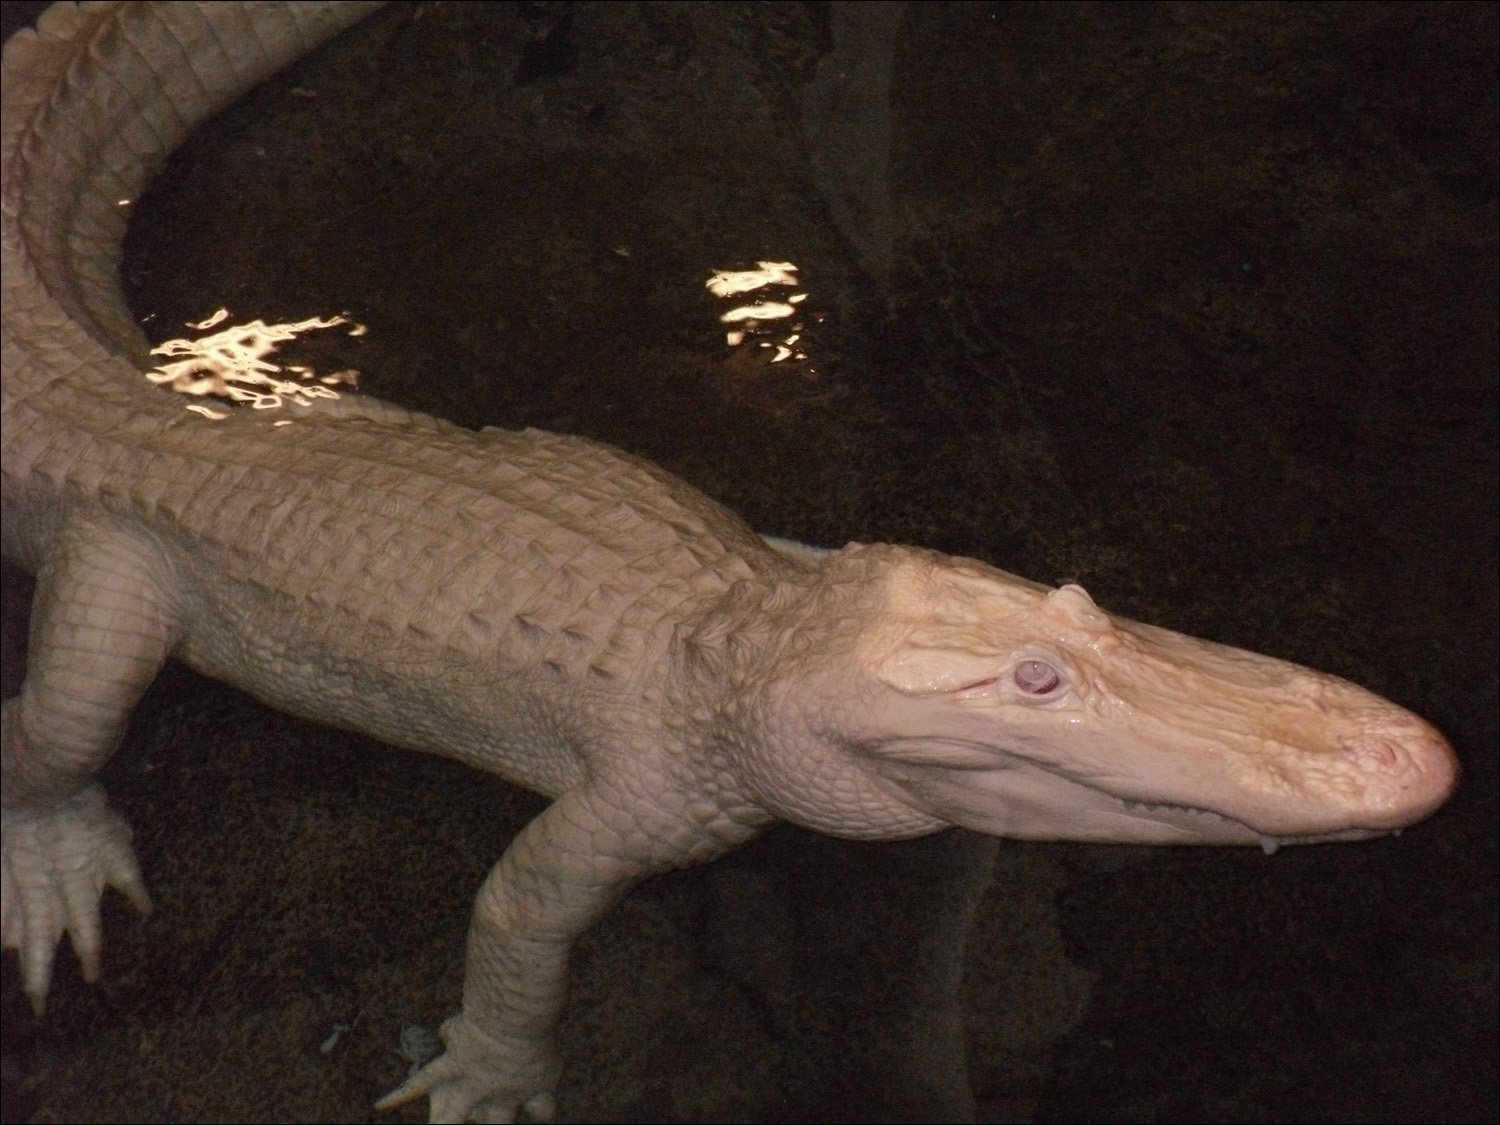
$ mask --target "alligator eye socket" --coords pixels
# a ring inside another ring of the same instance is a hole
[[[1014,672],[1014,680],[1019,690],[1032,695],[1045,695],[1054,691],[1060,684],[1060,676],[1053,666],[1041,660],[1029,660],[1018,664]]]

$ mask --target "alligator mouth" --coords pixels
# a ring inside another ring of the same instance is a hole
[[[1259,846],[1268,856],[1284,845],[1357,841],[1388,834],[1388,829],[1356,827],[1336,815],[1336,810],[1312,811],[1300,818],[1290,814],[1261,816],[1252,800],[1246,800],[1239,816],[1187,802],[1124,795],[1095,778],[1081,778],[1059,768],[1012,752],[998,752],[988,744],[967,741],[912,739],[884,743],[876,760],[880,772],[927,816],[983,832],[1019,839],[1158,845],[1213,846]]]
[[[1244,822],[1211,809],[1191,805],[1162,802],[1151,802],[1121,798],[1121,804],[1130,813],[1141,813],[1160,818],[1205,818],[1217,823],[1230,825],[1256,837],[1263,852],[1268,856],[1273,855],[1283,846],[1305,844],[1351,842],[1370,839],[1385,835],[1399,835],[1401,829],[1381,830],[1350,828],[1329,833],[1310,835],[1275,835],[1261,832]]]

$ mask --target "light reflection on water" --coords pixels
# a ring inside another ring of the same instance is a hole
[[[802,325],[794,320],[789,326],[783,322],[796,317],[799,305],[809,296],[805,291],[792,293],[777,301],[763,296],[748,304],[739,304],[718,316],[721,323],[733,326],[726,333],[726,341],[731,348],[741,347],[749,339],[757,348],[776,349],[770,363],[778,363],[790,359],[804,361],[809,357],[796,346],[802,335]],[[798,267],[790,262],[759,261],[753,270],[715,270],[705,285],[716,297],[729,298],[771,287],[799,288]]]
[[[262,410],[277,409],[287,405],[309,406],[317,399],[339,398],[335,385],[356,386],[360,372],[350,369],[324,374],[302,364],[279,364],[270,359],[282,345],[304,333],[349,325],[349,336],[362,336],[368,329],[345,314],[331,317],[314,317],[291,323],[269,324],[259,319],[221,329],[203,337],[171,339],[152,349],[152,354],[175,357],[145,373],[147,380],[186,395],[208,396]],[[222,307],[206,319],[185,326],[203,333],[223,323],[231,315]],[[229,410],[206,404],[193,404],[186,407],[215,421],[229,417]]]

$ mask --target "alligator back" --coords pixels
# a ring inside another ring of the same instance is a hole
[[[182,629],[176,651],[191,664],[288,710],[364,730],[399,744],[446,752],[553,793],[563,781],[523,748],[503,753],[477,731],[498,681],[531,693],[558,679],[599,691],[637,691],[639,679],[664,666],[669,623],[752,572],[744,557],[772,557],[739,518],[653,465],[586,439],[529,431],[476,433],[360,396],[287,412],[240,409],[217,423],[184,410],[182,401],[142,378],[148,347],[120,295],[117,268],[129,201],[194,124],[366,12],[372,5],[278,5],[249,16],[232,5],[56,7],[6,47],[4,143],[4,521],[6,556],[37,572],[68,526],[113,522],[146,536],[169,569]],[[484,669],[469,676],[476,698],[454,701],[453,665]],[[412,653],[421,650],[430,674],[413,673]],[[411,716],[438,714],[437,730]]]

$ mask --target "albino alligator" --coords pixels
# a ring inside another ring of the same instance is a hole
[[[853,545],[826,555],[760,539],[734,514],[658,468],[589,440],[538,432],[470,431],[358,396],[300,411],[290,427],[249,409],[211,424],[141,378],[147,347],[118,290],[122,208],[193,125],[362,14],[364,6],[57,6],[6,48],[3,68],[4,554],[38,575],[25,685],[4,707],[4,946],[19,949],[25,990],[40,1011],[64,929],[93,980],[101,943],[98,901],[107,883],[149,907],[124,824],[91,779],[115,747],[133,706],[169,655],[288,711],[485,768],[555,799],[512,843],[480,891],[470,932],[462,1010],[442,1028],[447,1052],[379,1104],[389,1107],[430,1095],[432,1121],[549,1114],[560,1065],[552,1048],[571,943],[634,883],[655,872],[716,858],[780,818],[843,837],[908,838],[955,825],[1028,839],[1251,845],[1367,838],[1423,819],[1447,798],[1458,774],[1449,745],[1421,719],[1349,683],[1296,666],[1109,616],[1078,585],[1049,589],[976,562],[909,548]]]

